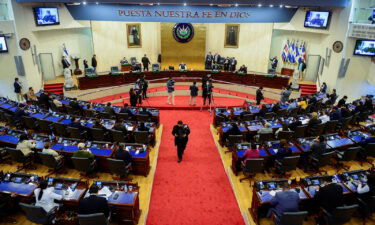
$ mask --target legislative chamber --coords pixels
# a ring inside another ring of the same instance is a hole
[[[213,1],[191,0],[136,0],[130,1],[110,0],[0,0],[0,224],[123,225],[246,225],[292,225],[375,224],[375,35],[375,0],[221,0]]]

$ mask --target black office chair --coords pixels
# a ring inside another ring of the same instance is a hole
[[[298,114],[300,109],[299,108],[295,108],[293,109],[289,112],[289,116],[294,117],[298,115],[296,114]]]
[[[358,209],[358,205],[351,205],[349,206],[344,206],[338,207],[332,212],[331,213],[326,210],[323,208],[321,208],[323,212],[323,218],[326,224],[331,225],[335,225],[344,224],[350,221],[353,215],[356,211]]]
[[[135,142],[138,143],[142,144],[149,145],[151,140],[150,137],[149,132],[147,131],[135,131],[134,134]]]
[[[38,120],[38,126],[40,130],[40,131],[50,134],[53,128],[53,126],[51,122],[44,120]]]
[[[67,137],[67,125],[66,125],[62,123],[53,123],[53,126],[54,130],[58,136],[62,136]]]
[[[107,219],[103,213],[96,213],[94,214],[85,214],[87,215],[78,214],[79,224],[82,225],[94,225],[92,224],[99,225],[106,225],[109,223],[108,218]]]
[[[340,169],[348,170],[350,169],[350,165],[346,165],[342,163],[345,161],[351,161],[356,159],[358,154],[361,149],[361,147],[352,147],[342,151],[338,151],[337,154],[335,167],[337,168],[337,171],[342,170]]]
[[[128,113],[117,113],[117,118],[120,120],[129,120],[130,118]]]
[[[306,137],[306,132],[307,126],[297,126],[294,132],[294,138],[302,138]]]
[[[367,220],[367,219],[371,219],[371,215],[375,212],[375,196],[371,196],[370,198],[364,198],[358,197],[357,200],[359,206],[359,210],[358,210],[363,220],[363,224],[366,224]]]
[[[333,120],[326,122],[325,127],[325,133],[334,133],[336,132],[337,124],[338,126],[338,121],[336,120]]]
[[[55,217],[55,210],[51,210],[50,212],[46,212],[42,207],[24,203],[19,203],[19,204],[21,208],[26,214],[27,219],[32,222],[38,224],[52,224],[52,222]]]
[[[5,113],[3,110],[0,110],[0,120],[6,122]]]
[[[77,157],[73,157],[71,158],[75,169],[81,172],[82,172],[81,176],[86,176],[93,172],[96,168],[96,161],[95,159],[83,158]]]
[[[12,127],[14,126],[18,128],[20,124],[20,121],[16,122],[13,117],[14,116],[7,113],[4,113],[5,121],[7,125],[7,126]]]
[[[256,143],[262,144],[267,141],[273,140],[274,138],[274,134],[272,133],[261,133],[261,135],[260,133],[256,139]]]
[[[97,116],[95,115],[97,115],[95,110],[91,109],[83,109],[84,115],[87,117],[93,118]]]
[[[110,136],[112,137],[113,141],[113,142],[117,142],[121,143],[123,142],[127,142],[127,138],[122,131],[112,130],[110,130]]]
[[[244,115],[243,116],[242,121],[251,121],[255,119],[255,116],[252,114],[246,114]]]
[[[327,174],[327,171],[320,168],[330,165],[332,162],[332,158],[334,157],[335,153],[334,151],[330,151],[332,152],[327,152],[321,155],[320,159],[314,158],[315,157],[310,157],[312,161],[311,162],[311,169],[312,169],[317,173],[321,174],[323,173]]]
[[[151,121],[151,117],[150,119],[149,115],[137,114],[136,116],[136,120],[140,122],[149,122]]]
[[[55,160],[57,159],[53,156],[49,154],[41,153],[43,152],[38,152],[38,155],[41,160],[41,161],[43,165],[48,167],[51,168],[48,172],[49,174],[56,173],[60,170],[61,170],[64,165],[64,161],[62,157],[60,160]]]
[[[277,136],[277,138],[278,140],[285,139],[285,140],[290,141],[293,137],[295,133],[294,131],[280,131]]]
[[[218,115],[216,117],[215,124],[216,128],[218,126],[222,123],[226,121],[226,118],[222,116]]]
[[[241,135],[230,135],[228,136],[228,140],[227,144],[228,150],[227,152],[235,150],[236,146],[236,144],[241,143],[242,143],[243,139],[243,136]]]
[[[77,111],[75,109],[68,105],[65,105],[66,110],[68,114],[73,115],[77,115]]]
[[[107,160],[109,168],[111,173],[118,175],[120,178],[121,179],[128,177],[131,171],[131,163],[130,163],[126,165],[125,166],[125,162],[122,160],[115,159],[109,158]]]
[[[241,182],[244,180],[250,180],[250,186],[252,186],[251,180],[256,174],[257,173],[263,173],[264,171],[264,159],[262,158],[259,158],[255,159],[247,159],[245,162],[245,166],[243,169],[243,173],[244,171],[245,178],[241,178],[240,181]]]
[[[33,157],[32,155],[26,156],[21,152],[23,151],[14,148],[6,147],[5,148],[4,148],[9,155],[10,155],[12,160],[22,164],[22,166],[18,166],[17,168],[18,170],[27,169],[35,169],[35,167],[33,167]]]
[[[106,112],[99,112],[99,117],[103,119],[111,119],[112,117],[112,115],[110,113]]]
[[[284,212],[282,216],[276,216],[278,215],[274,214],[274,221],[276,225],[302,225],[304,221],[308,214],[308,212],[306,211],[300,211],[298,212]]]
[[[37,128],[37,124],[36,119],[32,118],[33,117],[24,116],[22,120],[24,122],[22,122],[27,129],[36,130]]]
[[[85,139],[87,136],[87,132],[85,131],[81,132],[79,128],[69,127],[67,127],[66,130],[67,136],[71,137],[69,138],[80,139]]]
[[[299,156],[295,156],[283,157],[285,158],[281,161],[276,160],[276,171],[280,174],[284,176],[285,176],[287,172],[291,171],[296,170],[298,162],[299,162],[300,156],[298,155]]]
[[[319,136],[323,134],[324,133],[325,125],[326,124],[320,123],[322,124],[317,124],[314,128],[310,128],[309,130],[310,136]]]
[[[373,160],[368,158],[369,157],[375,157],[375,143],[368,143],[363,149],[362,147],[359,153],[361,166],[362,166],[364,162],[368,163],[372,165],[373,165]]]
[[[280,117],[278,118],[283,117],[287,116],[288,112],[287,109],[281,109],[277,111],[277,117]]]
[[[262,118],[267,119],[271,119],[277,116],[276,115],[276,114],[272,112],[268,113],[265,113],[264,117]]]
[[[106,133],[103,129],[95,128],[89,128],[90,133],[92,140],[99,141],[107,141],[107,137]]]

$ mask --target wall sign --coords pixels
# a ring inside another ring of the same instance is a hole
[[[191,41],[194,36],[194,29],[191,23],[177,23],[173,28],[172,33],[173,31],[173,36],[175,40],[182,43],[186,43],[190,41]]]
[[[280,23],[289,22],[298,8],[263,7],[230,7],[200,6],[163,5],[157,6],[124,5],[112,4],[90,4],[82,5],[66,5],[69,11],[75,20],[117,21],[155,22],[193,23]]]

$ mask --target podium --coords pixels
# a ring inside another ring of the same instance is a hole
[[[79,63],[79,58],[74,58],[75,63],[75,67],[76,67],[74,71],[74,74],[77,75],[81,75],[82,74],[82,70],[79,68],[79,64],[78,61]]]
[[[284,75],[293,76],[294,72],[294,69],[284,68],[282,68],[281,71],[281,75]]]
[[[131,71],[131,64],[122,64],[121,67],[121,72]]]

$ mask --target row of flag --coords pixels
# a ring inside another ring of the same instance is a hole
[[[282,50],[281,57],[284,63],[293,63],[293,64],[302,62],[304,59],[306,62],[306,43],[302,41],[298,41],[292,40],[293,41],[288,40],[287,39],[283,45]]]

